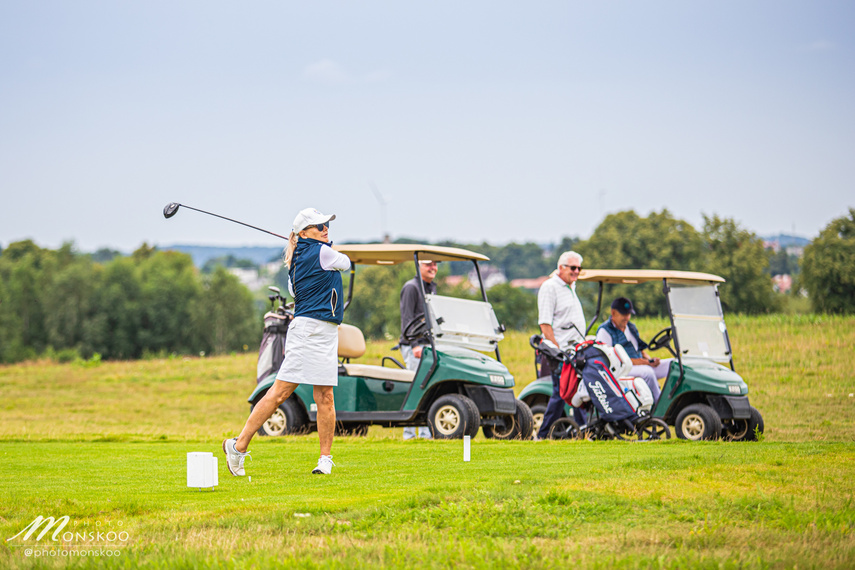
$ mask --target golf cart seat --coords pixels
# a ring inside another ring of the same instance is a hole
[[[415,376],[415,371],[404,369],[364,364],[351,364],[349,359],[362,357],[366,350],[366,346],[364,336],[360,329],[352,325],[342,323],[338,329],[338,357],[344,360],[342,366],[348,376],[356,376],[369,378],[402,382],[412,382]]]

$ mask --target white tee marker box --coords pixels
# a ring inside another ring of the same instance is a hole
[[[214,456],[212,452],[187,452],[187,486],[199,488],[212,488],[218,485],[218,458]]]
[[[470,462],[470,439],[471,439],[469,435],[465,435],[463,439],[464,448],[463,453],[463,462]]]

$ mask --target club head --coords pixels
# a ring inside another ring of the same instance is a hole
[[[164,207],[163,212],[164,217],[168,219],[175,215],[179,208],[180,204],[175,202],[171,202]]]

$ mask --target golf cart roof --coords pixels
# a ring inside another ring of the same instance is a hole
[[[670,270],[639,270],[621,269],[615,270],[583,269],[580,274],[578,280],[583,281],[601,282],[613,284],[637,284],[666,279],[670,281],[690,284],[711,283],[722,283],[726,280],[717,275],[705,273]]]
[[[417,244],[338,244],[333,246],[334,249],[348,256],[354,264],[377,265],[392,265],[414,261],[414,256],[417,251],[422,259],[436,261],[456,261],[467,260],[488,261],[489,258],[481,254],[459,248]]]

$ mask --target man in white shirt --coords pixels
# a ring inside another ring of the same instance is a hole
[[[560,254],[557,270],[542,284],[538,294],[538,322],[543,338],[550,341],[563,350],[583,341],[586,324],[582,307],[575,291],[576,281],[582,268],[583,257],[573,250]],[[552,372],[553,392],[549,400],[540,429],[537,436],[540,440],[546,438],[552,423],[562,416],[565,403],[559,395],[560,368]],[[584,421],[584,416],[576,419]]]

